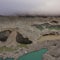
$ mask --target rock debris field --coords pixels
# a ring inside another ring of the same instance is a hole
[[[39,18],[35,17],[31,18],[32,17],[26,18],[28,17],[0,17],[0,57],[4,57],[2,58],[4,59],[8,57],[13,58],[16,60],[18,60],[16,59],[20,56],[24,56],[23,55],[30,52],[39,50],[43,48],[49,49],[48,50],[43,56],[43,60],[60,60],[60,17],[56,18],[58,17],[53,18],[55,17],[46,17],[48,18],[41,17],[37,17]]]

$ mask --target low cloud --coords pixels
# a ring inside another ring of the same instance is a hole
[[[60,15],[60,0],[0,0],[0,15],[17,15],[26,14],[37,15],[35,14],[40,15]]]

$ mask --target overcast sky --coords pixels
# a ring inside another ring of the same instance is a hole
[[[47,15],[60,15],[60,0],[0,0],[0,15],[14,15],[18,14],[16,15],[21,14],[34,14]]]

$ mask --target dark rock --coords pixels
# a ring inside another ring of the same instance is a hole
[[[54,21],[56,20],[52,21],[50,22],[52,23],[58,23],[58,21]]]
[[[12,32],[9,30],[4,30],[6,31],[1,31],[0,34],[0,40],[1,42],[5,42],[10,34]]]
[[[22,36],[23,35],[17,32],[16,41],[17,42],[23,44],[31,44],[33,42],[31,41],[27,38],[25,38]]]
[[[42,36],[54,35],[55,35],[55,32],[54,32],[47,34],[43,34]]]
[[[46,36],[50,34],[48,34],[44,34],[41,36]]]
[[[48,35],[55,35],[55,32],[53,32]]]
[[[59,33],[57,32],[50,32],[52,33],[48,33],[41,35],[43,36],[54,35],[59,35]]]

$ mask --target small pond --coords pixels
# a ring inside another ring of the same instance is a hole
[[[32,52],[25,55],[18,58],[17,60],[42,60],[43,58],[43,54],[47,52],[48,50],[44,48],[45,49],[41,49],[38,51]]]
[[[47,52],[48,50],[44,48],[42,49],[41,49],[38,51],[31,52],[22,56],[21,56],[16,60],[42,60],[43,58],[43,54]],[[14,58],[9,58],[3,59],[1,56],[0,60],[14,60]]]

